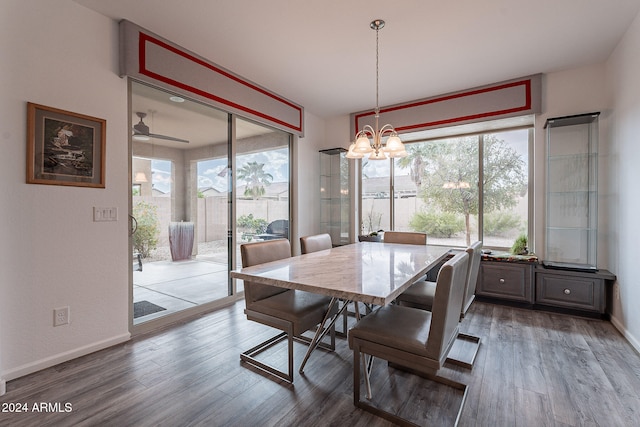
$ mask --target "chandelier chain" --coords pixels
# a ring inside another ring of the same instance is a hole
[[[376,106],[375,113],[377,117],[379,114],[379,28],[376,28]]]
[[[346,157],[352,159],[360,159],[364,157],[364,154],[369,154],[368,160],[380,160],[398,157],[405,157],[408,155],[401,140],[396,131],[391,124],[386,124],[380,128],[379,123],[380,110],[379,103],[379,30],[385,26],[384,20],[378,19],[370,22],[370,28],[376,30],[376,94],[375,119],[373,125],[365,124],[361,130],[357,131],[354,142],[349,147]],[[383,142],[383,136],[387,137],[385,142]]]

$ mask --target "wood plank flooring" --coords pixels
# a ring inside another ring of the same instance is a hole
[[[388,422],[354,407],[352,401],[352,354],[345,339],[338,339],[335,353],[317,351],[312,355],[302,376],[297,373],[306,346],[296,343],[296,375],[293,386],[278,383],[241,364],[238,354],[274,334],[274,330],[247,320],[243,313],[244,301],[168,328],[137,337],[126,343],[8,382],[6,394],[0,398],[0,426],[368,426],[389,426]],[[447,364],[440,375],[468,384],[468,394],[459,426],[640,426],[640,357],[609,322],[476,302],[461,325],[463,331],[483,338],[473,370]],[[449,388],[388,367],[383,361],[376,360],[372,377],[374,391],[373,402],[396,411],[420,425],[451,425],[460,396]],[[273,361],[286,362],[286,349],[283,344],[264,356]],[[16,404],[26,405],[28,412],[8,412]],[[42,403],[52,404],[42,412],[32,411]]]

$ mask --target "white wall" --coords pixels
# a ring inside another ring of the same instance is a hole
[[[305,111],[305,137],[297,138],[294,145],[295,168],[293,172],[292,181],[296,197],[292,198],[294,223],[292,230],[291,243],[295,254],[300,254],[299,237],[319,233],[319,214],[320,210],[319,197],[320,182],[319,177],[319,151],[325,138],[325,128],[324,121],[311,113]]]
[[[544,259],[545,239],[544,220],[545,214],[546,146],[546,131],[543,126],[548,118],[559,117],[601,111],[599,121],[599,192],[598,217],[599,223],[598,246],[598,268],[608,268],[608,255],[606,249],[608,235],[606,229],[608,214],[608,205],[604,202],[608,199],[607,190],[607,175],[608,149],[609,144],[606,137],[606,130],[610,110],[605,81],[605,64],[597,64],[580,68],[545,74],[542,81],[542,113],[536,116],[535,126],[534,161],[535,173],[534,202],[535,206],[534,221],[534,249],[539,258]]]
[[[640,182],[640,86],[640,15],[638,15],[608,61],[607,80],[610,86],[613,102],[613,112],[608,135],[610,142],[609,192],[610,196],[608,202],[611,208],[608,226],[610,235],[607,249],[609,254],[611,269],[617,274],[620,296],[620,300],[613,298],[612,322],[636,348],[640,353],[640,271],[640,264],[638,260],[638,243],[640,239],[640,200],[638,186]]]
[[[2,236],[0,246],[0,378],[8,380],[129,338],[128,248],[127,225],[128,152],[127,145],[127,83],[117,75],[118,32],[116,23],[68,0],[53,1],[43,0],[2,0],[0,7],[0,88],[0,136],[3,164],[0,170]],[[26,168],[26,101],[106,119],[106,189],[25,184]],[[93,206],[118,208],[118,222],[92,222]],[[53,308],[70,306],[71,324],[53,328]]]

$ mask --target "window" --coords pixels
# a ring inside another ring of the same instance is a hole
[[[429,243],[453,246],[468,246],[478,233],[479,181],[479,136],[467,136],[466,137],[452,138],[407,144],[408,157],[395,159],[395,189],[398,194],[394,204],[395,229],[401,231],[419,231],[427,233]]]
[[[390,197],[391,193],[390,178],[390,161],[370,160],[366,159],[362,159],[362,211],[361,234],[367,234],[381,230],[389,230],[391,222],[390,215]]]
[[[493,247],[511,247],[517,237],[523,234],[528,236],[529,214],[529,146],[532,141],[532,129],[517,130],[483,135],[483,229],[482,238],[484,246]]]
[[[529,148],[532,143],[533,129],[528,128],[483,132],[443,138],[419,138],[425,135],[403,135],[409,156],[391,161],[363,161],[362,174],[362,227],[364,232],[368,232],[369,224],[387,230],[427,232],[429,244],[464,247],[476,240],[482,240],[485,247],[508,249],[520,234],[528,235],[529,221]]]

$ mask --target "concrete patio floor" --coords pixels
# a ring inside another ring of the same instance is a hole
[[[147,301],[167,309],[140,317],[134,319],[134,324],[138,324],[179,311],[228,296],[228,268],[226,263],[212,260],[206,257],[177,261],[159,261],[143,263],[143,271],[133,271],[133,302]]]

